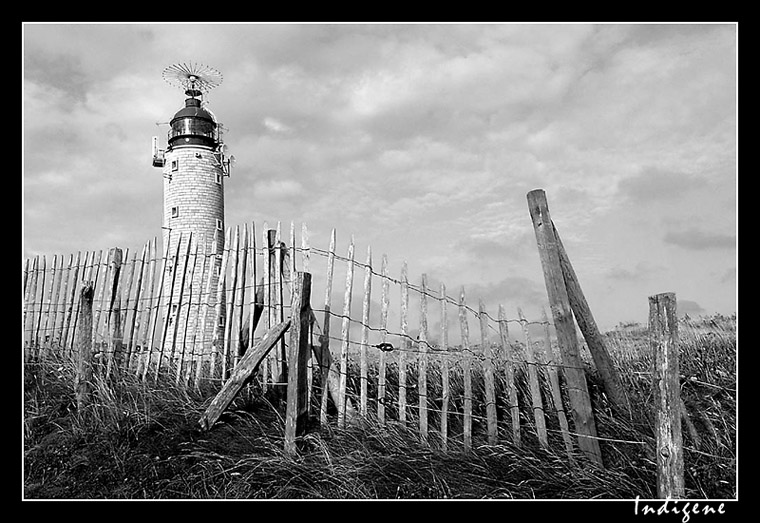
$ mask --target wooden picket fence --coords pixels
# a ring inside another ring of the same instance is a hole
[[[87,349],[108,375],[131,372],[145,380],[169,375],[179,386],[213,385],[219,391],[234,381],[248,379],[239,366],[242,360],[264,390],[285,390],[295,342],[282,334],[298,323],[296,339],[310,350],[301,353],[306,411],[323,425],[334,421],[340,429],[362,418],[417,429],[420,439],[448,451],[455,441],[468,453],[478,437],[493,445],[506,439],[519,446],[527,431],[544,447],[559,441],[571,461],[581,456],[600,465],[602,460],[573,317],[577,320],[598,371],[605,368],[604,347],[540,191],[527,195],[549,295],[551,318],[544,312],[539,321],[529,321],[519,308],[510,317],[502,304],[494,317],[481,299],[473,308],[463,287],[452,297],[443,283],[432,289],[426,274],[411,282],[405,260],[398,278],[391,276],[388,257],[383,253],[378,271],[369,246],[363,261],[357,261],[353,236],[344,255],[337,253],[335,228],[325,249],[311,245],[307,224],[302,224],[298,242],[294,222],[286,239],[280,226],[257,229],[253,223],[227,229],[222,255],[190,241],[182,251],[158,253],[156,238],[132,252],[116,248],[67,255],[39,256],[25,260],[23,270],[23,326],[25,362],[32,364],[51,355],[79,358],[78,332],[82,327],[83,295],[92,314],[85,317]],[[625,398],[615,401],[614,370],[609,368],[608,395],[617,407],[626,409]],[[218,314],[214,322],[192,320],[204,316],[210,307]],[[345,277],[345,286],[333,289],[336,272]],[[218,284],[191,285],[196,270],[204,281]],[[333,308],[333,291],[343,294],[342,304]],[[262,359],[250,362],[249,347]],[[177,282],[166,296],[165,281]],[[294,449],[291,430],[288,447]]]

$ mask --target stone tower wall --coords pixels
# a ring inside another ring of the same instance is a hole
[[[167,268],[163,292],[167,298],[172,294],[171,305],[168,310],[171,315],[170,326],[164,348],[171,351],[174,322],[177,321],[175,359],[184,354],[185,361],[189,360],[194,340],[196,362],[200,351],[206,361],[211,351],[214,329],[218,322],[216,314],[218,276],[224,244],[224,178],[222,169],[211,148],[198,145],[171,148],[166,153],[163,171],[164,197],[163,235],[165,245],[168,236],[169,242],[168,254],[171,259],[177,251],[177,243],[181,240],[179,247],[178,272],[172,292],[171,274]],[[183,292],[181,306],[179,302],[179,290],[185,253],[192,232],[189,267],[191,267],[196,244],[199,248],[192,279],[188,269]],[[209,267],[214,269],[210,289],[210,299],[207,303],[208,275]],[[202,317],[205,313],[205,335],[201,338]],[[204,271],[204,246],[206,255]],[[222,314],[224,314],[224,304],[222,300]],[[175,310],[181,311],[178,318]],[[189,310],[191,317],[185,318]]]

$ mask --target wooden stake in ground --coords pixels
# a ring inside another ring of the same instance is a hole
[[[527,197],[529,210],[535,233],[548,296],[568,386],[568,393],[580,450],[592,461],[602,465],[602,458],[597,435],[595,422],[590,400],[571,309],[560,262],[559,251],[544,191],[539,189],[527,193]]]
[[[92,354],[92,331],[93,321],[92,308],[94,292],[94,287],[92,283],[88,282],[81,288],[81,312],[80,327],[78,331],[77,354],[77,372],[75,382],[75,386],[77,406],[77,412],[81,415],[84,409],[89,402],[89,397],[92,386],[92,364],[91,360]]]
[[[307,364],[310,354],[310,337],[309,328],[312,315],[310,304],[311,282],[311,273],[297,272],[294,281],[291,312],[291,324],[288,363],[289,367],[288,372],[287,395],[285,425],[285,451],[290,454],[295,454],[296,450],[295,438],[305,432],[308,412],[307,393]]]
[[[683,498],[685,492],[681,421],[681,409],[678,350],[678,330],[676,310],[676,298],[674,293],[664,293],[649,297],[649,330],[650,346],[653,352],[654,362],[653,390],[656,413],[655,428],[656,437],[657,483],[658,497],[663,499],[670,498]]]

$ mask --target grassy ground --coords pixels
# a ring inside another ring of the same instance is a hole
[[[523,442],[519,449],[510,443],[509,418],[503,420],[504,384],[498,381],[500,445],[485,445],[483,402],[476,402],[473,452],[461,453],[461,422],[452,415],[449,452],[439,450],[436,415],[432,415],[430,445],[419,442],[414,415],[407,428],[393,422],[382,428],[372,420],[338,431],[334,422],[321,430],[314,419],[309,432],[300,442],[299,456],[290,457],[283,453],[283,407],[257,390],[240,395],[211,431],[201,432],[197,421],[212,398],[214,390],[193,391],[177,388],[169,377],[144,383],[128,375],[106,381],[96,376],[92,405],[77,413],[73,389],[74,368],[70,361],[50,361],[24,369],[24,498],[29,499],[119,499],[320,498],[337,499],[454,498],[627,499],[656,497],[649,362],[637,348],[642,333],[609,334],[610,347],[624,372],[622,377],[635,409],[629,418],[613,414],[592,371],[587,373],[605,465],[603,469],[580,460],[573,467],[567,459],[555,418],[547,414],[551,448],[542,449],[535,438],[531,411],[521,412]],[[736,497],[736,336],[729,323],[682,336],[681,358],[682,390],[690,421],[684,427],[687,497],[719,499]],[[522,406],[527,392],[523,373],[517,373]],[[474,373],[476,395],[482,394],[482,375]],[[390,364],[390,389],[394,387],[397,369]],[[431,384],[431,398],[440,392]],[[417,380],[413,366],[408,379]],[[455,377],[451,389],[462,386]],[[412,392],[408,403],[417,404]],[[430,365],[433,377],[438,366]]]

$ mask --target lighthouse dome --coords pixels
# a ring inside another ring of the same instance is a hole
[[[212,113],[202,107],[199,99],[191,97],[186,99],[185,106],[176,113],[170,122],[168,141],[170,147],[186,145],[207,145],[212,147],[216,146],[218,141],[216,120]]]

